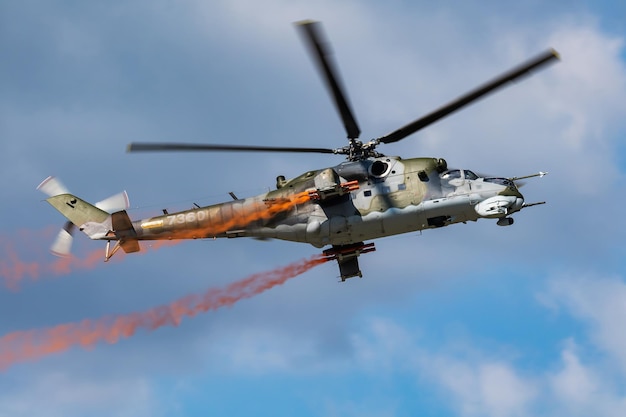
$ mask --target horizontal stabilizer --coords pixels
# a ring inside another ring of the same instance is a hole
[[[140,246],[138,240],[134,239],[126,239],[120,241],[120,244],[125,253],[130,253],[139,252],[140,250]]]
[[[136,238],[137,234],[126,211],[119,211],[112,214],[112,227],[116,237],[119,239],[119,244],[125,253],[132,253],[140,251],[140,246],[138,241]]]

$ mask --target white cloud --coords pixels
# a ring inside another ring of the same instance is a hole
[[[522,377],[512,365],[500,360],[488,359],[480,359],[464,360],[441,354],[427,355],[420,360],[428,371],[431,380],[439,384],[440,388],[453,397],[450,404],[464,416],[490,416],[497,417],[530,415],[529,409],[537,395],[537,388],[532,380]]]
[[[354,354],[353,355],[355,364],[361,368],[375,371],[376,372],[393,372],[393,370],[403,366],[411,355],[415,346],[415,337],[402,327],[390,320],[386,320],[381,318],[375,318],[367,323],[367,327],[365,333],[354,333],[350,335],[351,342]]]
[[[581,334],[576,333],[564,340],[559,359],[547,362],[540,368],[525,369],[524,353],[518,353],[514,359],[493,351],[494,343],[490,342],[491,350],[486,350],[478,341],[452,341],[453,350],[442,346],[426,348],[415,335],[415,329],[403,326],[389,318],[373,317],[351,335],[354,361],[353,366],[372,374],[386,376],[411,372],[422,387],[431,387],[460,416],[489,416],[493,417],[541,415],[584,416],[592,415],[621,416],[626,412],[626,394],[621,387],[626,379],[626,370],[623,366],[626,337],[622,326],[626,318],[626,284],[620,277],[580,276],[569,274],[550,279],[545,293],[540,296],[541,303],[587,325],[587,330]]]
[[[577,344],[571,339],[567,339],[561,354],[561,363],[557,371],[552,373],[546,372],[545,377],[547,390],[544,402],[549,403],[549,408],[556,411],[558,415],[577,416],[584,416],[597,415],[618,417],[626,414],[626,395],[621,388],[626,375],[622,374],[616,377],[613,372],[590,358],[586,360],[582,359]]]
[[[585,276],[580,276],[575,273],[569,273],[550,281],[550,286],[548,292],[541,297],[547,299],[550,304],[562,307],[570,314],[588,324],[594,346],[609,355],[613,361],[621,367],[622,373],[626,376],[626,333],[623,325],[626,320],[626,284],[619,276],[605,277],[592,274]]]
[[[64,417],[89,415],[97,416],[134,417],[163,415],[157,408],[159,403],[149,382],[144,378],[117,379],[101,381],[91,378],[78,377],[59,372],[54,372],[41,375],[33,375],[31,380],[21,378],[19,383],[4,389],[0,396],[0,416],[5,417],[31,416]]]
[[[562,410],[567,410],[568,415],[609,415],[604,412],[598,413],[601,409],[608,411],[606,397],[608,393],[604,392],[607,387],[602,383],[602,379],[596,370],[582,363],[577,353],[574,341],[569,339],[561,353],[562,364],[558,372],[547,375],[548,385],[550,389],[554,394],[555,403],[559,404]]]
[[[225,368],[229,372],[244,374],[258,374],[289,373],[295,368],[310,368],[312,363],[319,359],[311,340],[294,340],[287,334],[277,331],[272,331],[267,329],[239,328],[237,332],[222,336],[220,346],[212,350],[211,354],[218,358],[215,364]]]
[[[626,411],[626,396],[621,388],[626,377],[626,372],[620,371],[616,372],[592,354],[581,352],[572,338],[565,340],[559,359],[532,370],[526,369],[517,361],[485,349],[478,342],[467,341],[454,349],[442,348],[424,348],[412,334],[414,330],[400,325],[393,320],[374,317],[352,336],[355,360],[354,366],[380,377],[398,374],[412,373],[418,383],[416,390],[431,390],[458,415],[466,417],[479,416],[504,417],[548,415],[553,416],[587,416],[591,415],[622,416]],[[583,334],[582,339],[587,342],[587,337]]]
[[[431,386],[435,384],[447,399],[449,406],[464,416],[487,416],[500,417],[529,415],[528,410],[537,396],[538,390],[534,380],[520,375],[518,370],[504,360],[489,358],[480,354],[464,356],[448,352],[432,352],[421,347],[413,332],[392,320],[376,317],[367,322],[362,330],[352,335],[355,363],[358,368],[377,374],[389,375],[394,373],[411,372],[425,385]],[[467,346],[467,351],[476,351],[473,347]]]
[[[575,351],[575,345],[572,339],[567,341],[567,346],[561,353],[562,366],[561,370],[553,375],[550,379],[551,386],[559,400],[566,404],[571,404],[573,409],[579,409],[581,404],[587,403],[593,395],[597,394],[598,388],[598,382],[595,374],[581,363],[579,358]]]

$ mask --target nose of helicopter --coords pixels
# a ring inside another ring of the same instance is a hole
[[[509,211],[511,212],[515,212],[519,211],[523,208],[524,204],[524,199],[522,195],[520,193],[519,195],[515,200],[511,206]]]
[[[489,218],[502,218],[521,210],[524,206],[524,197],[517,191],[515,195],[511,195],[511,193],[501,194],[487,198],[474,206],[475,211],[482,217]]]
[[[509,212],[516,212],[522,209],[524,205],[524,198],[517,186],[512,180],[507,188],[507,192],[513,197],[515,197],[515,200],[511,202],[511,204],[509,208]]]
[[[503,193],[501,193],[501,196],[506,196],[508,203],[507,214],[509,214],[520,211],[524,206],[524,198],[515,184],[516,183],[511,182]]]

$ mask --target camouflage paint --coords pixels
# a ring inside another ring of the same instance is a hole
[[[455,178],[449,181],[442,172],[446,167],[445,161],[432,158],[404,159],[386,156],[352,162],[348,161],[334,167],[310,171],[290,180],[277,180],[277,189],[259,196],[133,221],[131,233],[123,236],[138,240],[190,239],[210,238],[241,237],[271,238],[309,243],[317,247],[328,245],[345,245],[386,236],[445,226],[456,223],[476,220],[481,217],[475,209],[479,203],[498,195],[522,199],[521,195],[514,185],[509,186],[478,179]],[[76,197],[66,194],[48,200],[70,220],[74,217],[66,205]],[[351,181],[358,181],[358,189],[347,192],[341,191],[339,185]],[[119,240],[122,230],[93,238]],[[311,200],[312,191],[331,190],[319,200]],[[507,215],[522,208],[519,202],[517,206],[511,203],[512,211],[506,211]],[[86,219],[82,208],[79,224]]]

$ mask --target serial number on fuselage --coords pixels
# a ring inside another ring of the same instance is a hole
[[[180,213],[175,215],[171,215],[166,217],[166,223],[168,226],[179,225],[189,223],[201,222],[206,220],[210,217],[207,210],[200,210],[198,211],[192,211],[185,213]]]

